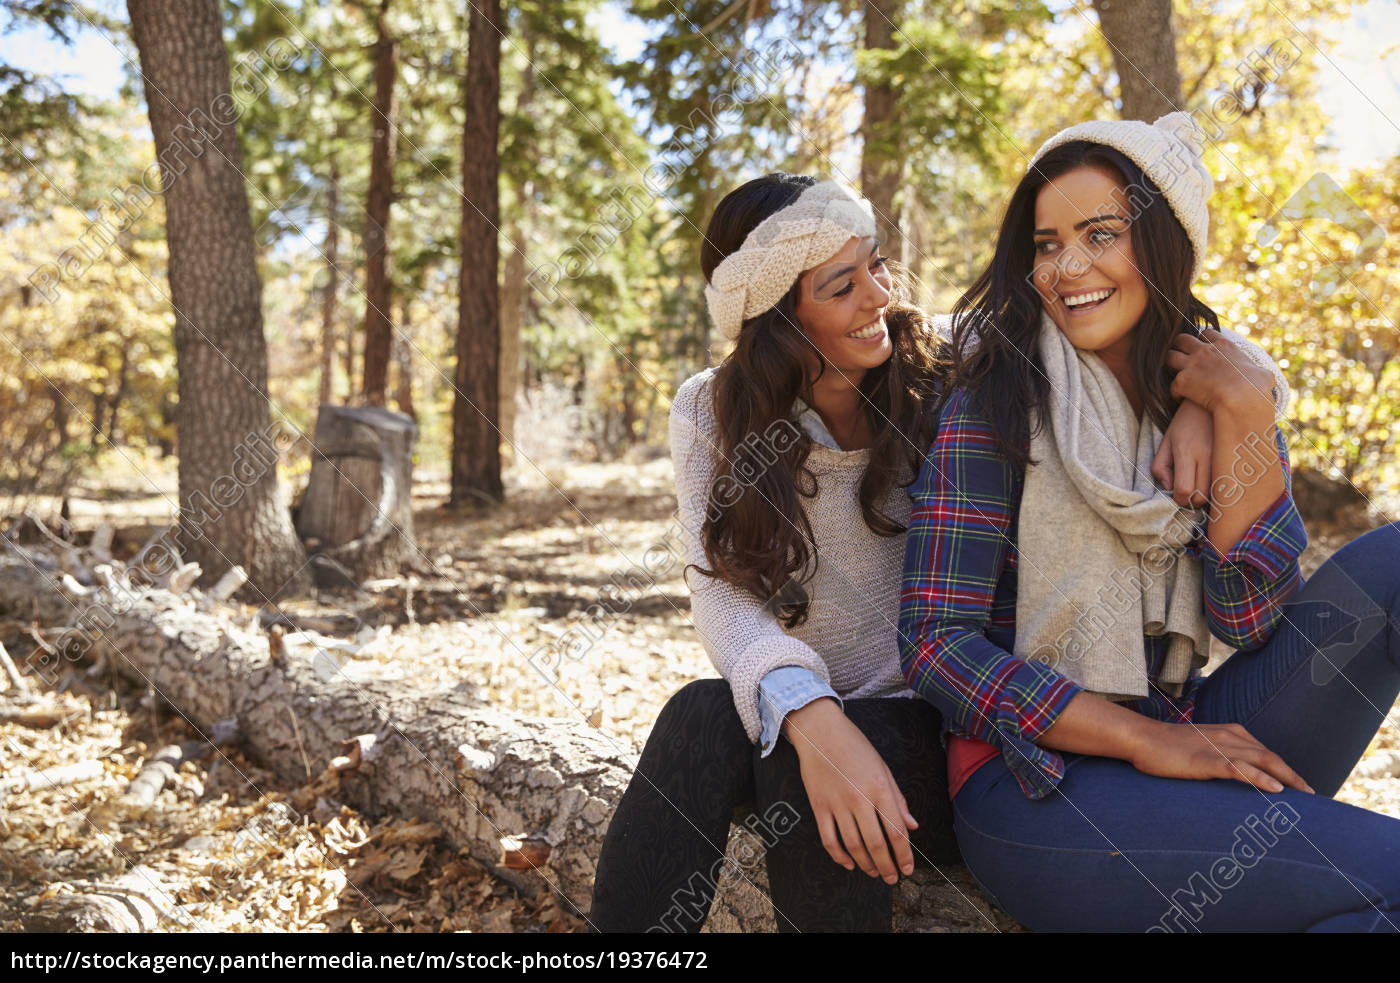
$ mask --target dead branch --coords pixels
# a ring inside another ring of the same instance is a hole
[[[21,694],[28,694],[30,690],[28,682],[21,674],[2,642],[0,642],[0,667],[3,667],[5,674],[8,679],[11,688]]]
[[[31,790],[61,787],[77,783],[101,776],[104,771],[102,761],[95,759],[42,769],[30,770],[11,776],[0,778],[0,795],[15,794]]]

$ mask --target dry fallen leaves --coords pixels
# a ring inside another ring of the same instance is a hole
[[[185,764],[145,815],[129,816],[112,806],[149,753],[195,736],[180,719],[141,706],[141,694],[103,677],[78,677],[79,692],[34,694],[61,709],[61,719],[44,728],[0,716],[0,775],[87,760],[102,761],[102,774],[84,783],[11,795],[0,809],[0,931],[20,932],[33,905],[81,880],[98,881],[145,864],[175,886],[178,902],[203,930],[227,932],[582,931],[587,927],[568,903],[550,896],[524,898],[481,863],[448,847],[435,826],[406,816],[372,819],[336,802],[340,773],[326,767],[302,786],[281,781],[231,746]],[[580,511],[562,505],[557,491],[527,477],[506,506],[488,516],[464,518],[425,508],[415,517],[417,540],[439,570],[412,586],[414,620],[406,620],[408,585],[385,586],[359,607],[293,602],[285,612],[341,617],[360,628],[346,637],[361,647],[336,664],[354,678],[403,678],[431,692],[456,692],[525,714],[559,716],[600,731],[624,747],[641,745],[664,702],[688,680],[715,674],[689,623],[687,594],[676,563],[648,588],[594,622],[602,631],[586,650],[562,662],[556,686],[545,685],[525,656],[574,627],[609,584],[634,574],[649,549],[666,541],[674,507],[667,461],[639,466],[567,465],[555,476]],[[1374,764],[1358,769],[1338,798],[1400,817],[1400,783],[1389,763],[1400,756],[1400,717],[1392,712],[1371,747]],[[279,837],[259,835],[260,821],[285,802],[303,819]],[[18,663],[26,653],[15,622],[0,629]],[[1315,536],[1310,563],[1327,551]]]

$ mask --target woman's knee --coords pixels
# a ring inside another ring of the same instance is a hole
[[[749,743],[736,709],[728,682],[722,679],[700,679],[688,683],[670,697],[662,709],[652,730],[653,738],[662,734],[670,742],[683,735],[692,739],[704,735],[708,744],[719,735],[723,735],[729,744],[741,744],[747,749]]]
[[[690,681],[671,696],[662,711],[663,716],[669,711],[688,716],[696,712],[733,711],[737,719],[737,711],[734,710],[732,693],[728,683],[723,679],[708,678]]]
[[[1377,604],[1394,610],[1400,597],[1400,522],[1393,522],[1364,533],[1337,551],[1331,560],[1358,594],[1364,594]]]
[[[1326,621],[1346,625],[1357,619],[1382,625],[1400,623],[1400,523],[1391,523],[1361,535],[1335,552],[1308,580],[1303,589],[1290,600],[1290,619],[1298,621],[1301,612],[1315,611]]]

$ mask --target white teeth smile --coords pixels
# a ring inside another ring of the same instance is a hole
[[[866,339],[873,338],[883,333],[884,329],[882,320],[877,320],[867,327],[848,333],[848,337],[859,339]]]
[[[1108,298],[1113,293],[1113,289],[1106,289],[1084,294],[1076,295],[1072,297],[1064,297],[1063,301],[1066,306],[1072,308],[1098,302]]]

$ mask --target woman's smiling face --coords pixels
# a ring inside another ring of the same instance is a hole
[[[1035,284],[1047,312],[1076,349],[1096,351],[1126,366],[1132,331],[1147,308],[1148,289],[1135,260],[1130,231],[1132,209],[1121,179],[1113,169],[1095,165],[1084,165],[1068,171],[1041,187],[1036,199],[1034,225]]]
[[[802,274],[800,292],[796,313],[805,335],[831,368],[858,383],[864,372],[882,364],[891,356],[893,349],[884,318],[885,309],[891,297],[892,283],[876,239],[852,237],[831,259]],[[818,362],[814,352],[810,363],[814,373]]]

